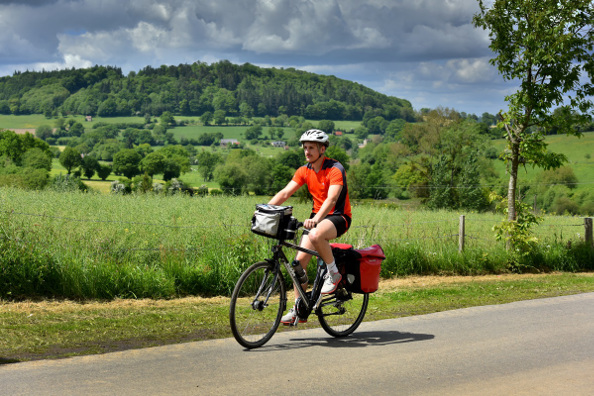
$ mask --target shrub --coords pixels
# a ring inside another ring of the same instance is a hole
[[[44,169],[49,172],[52,168],[52,159],[50,151],[44,151],[39,148],[33,148],[26,151],[23,157],[23,166],[32,168],[37,169]]]
[[[580,208],[580,214],[586,215],[589,216],[594,216],[594,201],[587,201],[589,202],[584,202]]]
[[[554,203],[551,208],[552,211],[560,215],[564,214],[568,214],[573,215],[577,214],[580,212],[578,204],[568,197],[563,196],[556,199]]]
[[[49,179],[49,175],[47,169],[24,168],[20,174],[22,179],[22,183],[23,187],[28,189],[35,190],[40,190],[44,188],[48,183]]]
[[[199,196],[207,196],[209,192],[209,190],[207,186],[206,185],[202,185],[194,192]]]
[[[88,191],[88,187],[78,178],[71,175],[63,175],[61,174],[54,177],[50,184],[48,188],[51,190],[61,192],[84,191]]]

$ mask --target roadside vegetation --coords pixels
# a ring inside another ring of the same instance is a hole
[[[228,296],[242,271],[254,262],[269,256],[270,240],[251,233],[249,229],[250,220],[256,204],[265,201],[261,196],[215,196],[193,197],[184,194],[168,195],[145,194],[113,195],[49,191],[39,192],[0,187],[0,251],[0,297],[13,300],[35,297],[85,299],[142,298],[172,298],[190,295],[209,296]],[[459,212],[426,210],[409,211],[389,204],[376,205],[355,203],[353,228],[339,240],[362,248],[379,242],[388,256],[382,267],[383,279],[413,275],[472,275],[516,272],[585,271],[594,269],[594,253],[584,242],[582,218],[548,216],[537,230],[538,248],[529,252],[506,251],[504,243],[496,241],[491,227],[501,215],[490,213],[466,213],[466,246],[461,254],[458,249]],[[309,202],[301,203],[298,198],[290,202],[298,219],[306,218],[311,208]]]

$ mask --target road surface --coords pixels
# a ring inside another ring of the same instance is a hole
[[[0,366],[0,395],[257,395],[288,394],[361,395],[594,395],[594,292],[577,295],[458,310],[426,315],[365,323],[351,336],[344,339],[332,339],[320,329],[278,332],[266,346],[255,350],[246,351],[232,339],[216,340],[49,361],[34,361]]]

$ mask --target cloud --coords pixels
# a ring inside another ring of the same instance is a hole
[[[472,26],[472,15],[479,10],[476,0],[304,0],[50,0],[0,1],[0,74],[9,74],[16,70],[58,67],[84,67],[96,64],[106,64],[120,67],[125,71],[138,70],[147,65],[174,64],[226,59],[238,63],[302,68],[322,71],[359,82],[388,94],[389,87],[408,85],[404,93],[412,93],[414,84],[422,87],[428,99],[451,88],[463,93],[463,86],[491,84],[500,79],[487,63],[489,55],[488,38],[485,32]]]

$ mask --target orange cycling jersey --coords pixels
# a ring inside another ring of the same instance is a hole
[[[325,158],[322,167],[318,173],[314,171],[312,165],[309,163],[298,168],[292,180],[301,186],[307,184],[308,189],[312,196],[314,205],[312,212],[317,213],[328,196],[328,192],[331,185],[342,185],[343,187],[335,205],[328,214],[345,215],[351,217],[351,209],[347,186],[346,173],[344,167],[337,161],[329,158]]]

